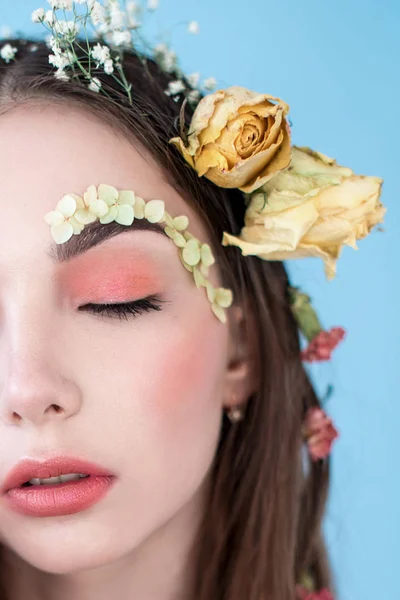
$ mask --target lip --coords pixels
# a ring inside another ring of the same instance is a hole
[[[26,459],[18,463],[10,472],[6,478],[0,492],[5,494],[14,488],[19,487],[23,484],[34,478],[44,479],[72,473],[79,473],[87,475],[109,477],[114,475],[111,472],[100,466],[83,460],[67,457],[59,456],[47,460],[41,461],[33,459]]]
[[[12,510],[26,515],[41,517],[70,515],[91,507],[105,496],[115,481],[115,474],[100,466],[83,460],[61,456],[42,461],[31,459],[26,459],[20,462],[10,471],[1,488],[1,494],[7,502]],[[87,474],[88,478],[52,485],[35,485],[27,487],[20,487],[25,483],[34,478],[45,479],[71,473]]]

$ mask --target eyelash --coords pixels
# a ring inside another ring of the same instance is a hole
[[[121,320],[127,320],[131,317],[135,317],[148,312],[154,311],[158,312],[162,310],[162,306],[163,300],[159,297],[154,295],[149,297],[126,303],[102,304],[87,304],[78,308],[78,310],[88,312],[104,318],[117,318]]]

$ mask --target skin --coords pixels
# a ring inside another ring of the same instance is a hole
[[[47,252],[53,240],[43,217],[67,191],[82,194],[90,184],[109,183],[120,189],[130,189],[147,199],[162,198],[170,215],[188,215],[191,232],[204,242],[211,241],[202,223],[173,188],[168,185],[153,160],[106,125],[79,109],[36,104],[15,108],[0,116],[1,214],[0,243],[0,484],[14,465],[24,457],[42,458],[61,453],[93,461],[116,473],[118,480],[106,497],[90,509],[71,516],[44,518],[27,517],[13,512],[0,496],[0,538],[4,546],[6,582],[11,600],[108,600],[112,597],[154,600],[177,600],[185,597],[191,571],[186,559],[200,519],[209,482],[209,472],[218,441],[223,409],[246,401],[252,390],[251,362],[240,309],[230,308],[228,325],[221,324],[213,314],[203,290],[197,289],[190,274],[182,267],[175,245],[162,234],[137,230],[117,236],[62,265],[53,263]],[[163,298],[162,310],[129,317],[125,320],[78,311],[78,307],[90,302],[130,301],[154,292]],[[214,284],[220,283],[214,266],[211,278]],[[55,413],[50,405],[58,404],[63,410]]]

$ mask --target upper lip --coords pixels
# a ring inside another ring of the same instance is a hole
[[[109,477],[115,475],[108,470],[96,464],[77,458],[63,456],[59,456],[44,460],[39,460],[30,458],[22,460],[8,473],[1,488],[1,493],[5,493],[14,488],[18,487],[34,478],[44,479],[72,473],[77,473],[96,476],[102,476]]]

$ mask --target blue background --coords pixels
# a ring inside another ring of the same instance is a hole
[[[376,232],[360,243],[358,252],[346,248],[338,266],[338,276],[332,283],[325,280],[321,263],[315,259],[291,262],[289,266],[294,284],[302,286],[312,296],[325,326],[342,325],[348,329],[348,340],[336,351],[333,362],[311,368],[312,375],[321,393],[331,381],[336,389],[327,406],[342,434],[333,452],[333,485],[325,525],[339,592],[339,600],[400,600],[400,555],[398,538],[400,534],[400,475],[398,470],[400,403],[398,398],[400,321],[398,317],[399,295],[399,186],[396,182],[400,168],[398,142],[400,137],[399,116],[400,0],[278,0],[161,0],[160,7],[152,16],[149,31],[172,28],[171,39],[186,72],[200,71],[204,77],[216,76],[220,87],[236,84],[284,98],[290,105],[294,144],[309,146],[333,157],[359,174],[379,175],[385,179],[383,202],[388,208],[384,233]],[[0,24],[41,36],[41,26],[30,23],[30,12],[41,4],[31,0],[1,1]],[[193,19],[200,23],[200,35],[187,34],[185,23]]]

